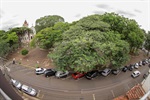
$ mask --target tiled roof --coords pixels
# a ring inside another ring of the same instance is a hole
[[[130,100],[126,97],[128,96],[121,95],[123,96],[120,96],[112,100]]]
[[[127,96],[129,100],[135,100],[140,99],[143,95],[144,97],[145,92],[141,85],[139,84],[137,85],[132,88],[131,87],[131,91],[130,89],[126,94],[126,96]]]
[[[120,96],[112,100],[139,100],[143,95],[144,97],[145,92],[141,85],[139,84],[137,85],[136,85],[127,92],[126,95]]]

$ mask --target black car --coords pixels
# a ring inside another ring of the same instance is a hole
[[[45,78],[46,77],[54,76],[56,72],[56,70],[52,69],[47,69],[44,74],[45,74]]]
[[[120,73],[121,70],[119,69],[112,69],[112,74],[116,75]]]
[[[146,65],[146,61],[144,60],[142,60],[142,65],[146,66],[144,65]]]
[[[128,69],[127,65],[126,67],[125,65],[122,70],[124,72],[126,72]]]
[[[98,70],[92,70],[94,71],[87,72],[85,75],[86,78],[90,80],[93,78],[96,78],[94,77],[98,76],[99,72],[98,74]]]
[[[134,69],[134,65],[131,64],[128,66],[128,70],[132,71]]]
[[[145,80],[149,74],[149,72],[148,72],[144,74],[143,77]]]

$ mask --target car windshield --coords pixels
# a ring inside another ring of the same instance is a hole
[[[28,87],[28,91],[29,93],[33,90],[32,89],[31,87]]]

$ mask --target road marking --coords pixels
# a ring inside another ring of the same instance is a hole
[[[93,94],[93,100],[95,100],[95,94]]]
[[[113,90],[111,90],[111,92],[113,96],[114,98],[115,96]]]

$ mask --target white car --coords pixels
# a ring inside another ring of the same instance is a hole
[[[139,65],[138,63],[135,63],[134,68],[138,69]]]
[[[107,68],[105,69],[100,73],[104,76],[108,76],[111,72],[111,69]]]
[[[22,85],[21,90],[25,93],[32,96],[36,96],[37,95],[37,91],[31,87],[30,87],[26,85]]]
[[[69,73],[68,71],[57,71],[55,75],[58,79],[59,78],[67,77]]]
[[[135,71],[130,75],[134,78],[137,77],[141,74],[140,71]]]
[[[44,74],[44,73],[46,70],[46,68],[37,68],[36,67],[35,72],[37,75]]]
[[[15,88],[20,89],[21,89],[22,84],[18,81],[13,79],[10,80],[10,81]]]

